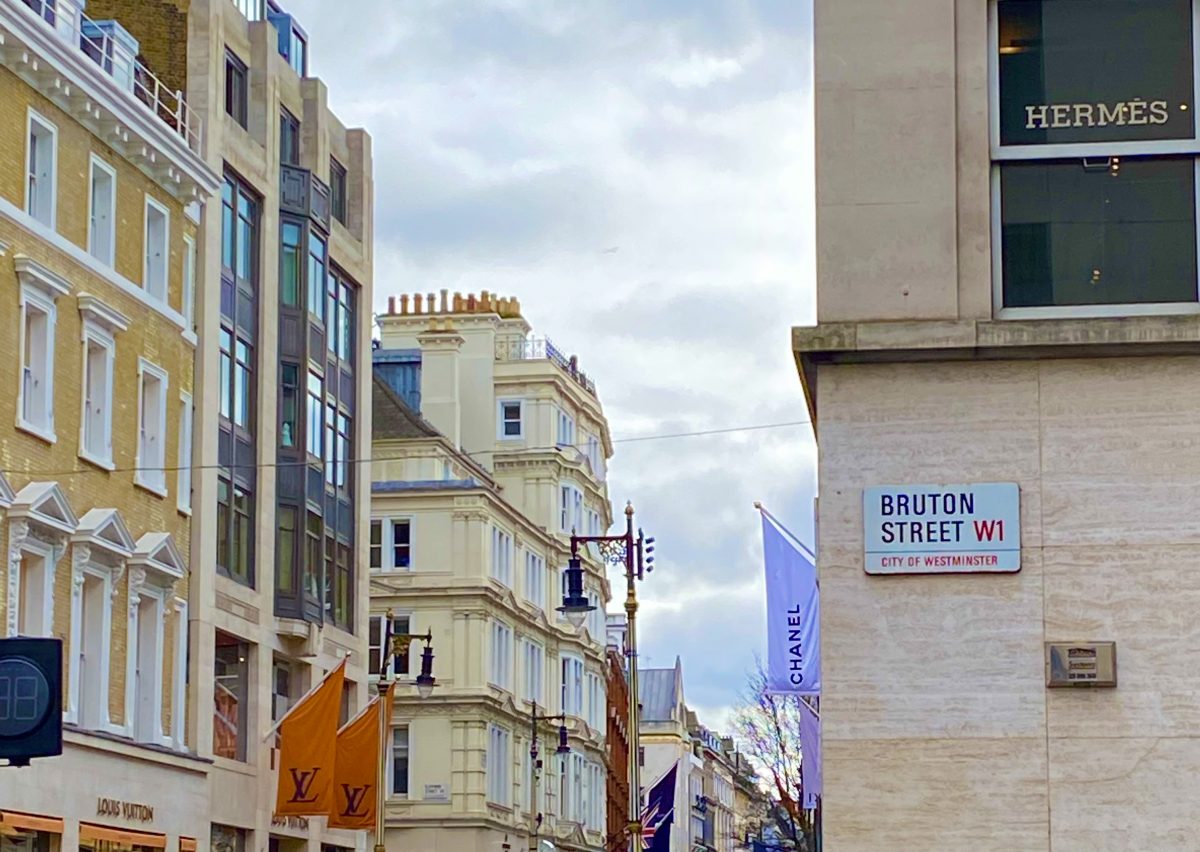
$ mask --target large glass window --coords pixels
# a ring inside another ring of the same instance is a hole
[[[215,641],[214,684],[213,748],[215,756],[242,761],[247,760],[247,747],[250,737],[248,716],[249,694],[248,682],[249,662],[249,646],[231,635],[217,632]]]
[[[318,458],[322,458],[322,381],[320,376],[310,370],[307,381],[307,448],[308,454]]]
[[[1001,170],[1003,277],[1006,307],[1129,303],[1174,303],[1197,301],[1196,221],[1193,159],[1189,157],[1116,157],[1092,162],[1076,159],[1007,163]]]
[[[1192,0],[996,0],[995,91],[992,156],[995,161],[997,308],[1010,316],[1193,312],[1197,309],[1197,154]]]
[[[300,153],[300,129],[299,122],[287,109],[282,109],[280,117],[280,163],[288,165],[298,165]]]
[[[326,243],[314,234],[309,239],[308,273],[307,288],[307,305],[310,312],[319,319],[323,320],[325,316],[326,260]]]
[[[290,448],[295,446],[298,427],[299,365],[285,363],[281,367],[281,383],[280,398],[281,417],[280,430],[281,447]]]
[[[282,226],[281,274],[280,289],[282,304],[294,307],[299,305],[300,279],[300,258],[302,230],[300,226],[293,222],[284,222]]]

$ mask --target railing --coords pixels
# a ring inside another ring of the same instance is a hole
[[[496,361],[550,360],[591,395],[596,396],[595,383],[583,372],[579,370],[576,356],[567,357],[555,346],[549,338],[530,338],[524,339],[498,341],[496,345]]]
[[[168,89],[138,58],[136,42],[114,21],[94,21],[82,12],[82,0],[20,0],[39,18],[55,30],[62,40],[74,46],[95,63],[119,85],[182,138],[193,152],[201,154],[203,130],[202,120],[187,104],[181,91]]]

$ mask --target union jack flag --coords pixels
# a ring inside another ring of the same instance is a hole
[[[641,849],[650,852],[669,852],[670,838],[670,828],[673,821],[676,778],[678,769],[678,762],[650,788],[641,816],[642,830]]]

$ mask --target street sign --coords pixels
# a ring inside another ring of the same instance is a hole
[[[1012,573],[1020,570],[1020,505],[1019,486],[1014,482],[958,485],[902,485],[865,488],[863,494],[865,572],[876,575],[948,573]]]
[[[27,766],[31,758],[54,756],[62,754],[62,640],[55,638],[37,638],[15,637],[0,639],[0,759],[7,759],[12,766]]]

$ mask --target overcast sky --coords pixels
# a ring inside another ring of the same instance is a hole
[[[537,334],[549,336],[595,378],[615,439],[806,420],[807,415],[789,348],[789,326],[813,322],[810,3],[803,0],[291,0],[285,4],[311,35],[311,71],[329,84],[330,104],[348,126],[365,126],[374,139],[376,206],[375,303],[381,310],[388,295],[441,289],[516,295]],[[708,726],[722,727],[765,640],[760,531],[753,500],[760,500],[805,540],[811,541],[815,448],[808,426],[617,445],[609,484],[615,515],[632,499],[641,525],[657,539],[658,568],[642,587],[642,666],[666,667],[683,658],[686,698]],[[613,611],[623,602],[623,582],[614,577]]]

